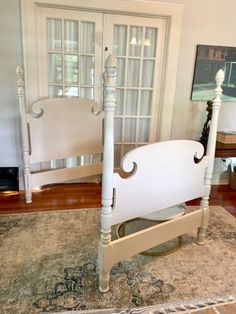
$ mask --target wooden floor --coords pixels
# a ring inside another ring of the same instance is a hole
[[[214,206],[221,206],[225,208],[231,214],[236,217],[236,191],[232,189],[227,185],[213,185],[211,189],[210,200],[210,205]],[[186,205],[197,205],[199,204],[199,200],[194,200],[186,203],[188,204]]]
[[[33,202],[30,204],[25,204],[23,192],[0,192],[0,214],[17,213],[58,210],[86,208],[97,208],[101,207],[101,185],[96,183],[85,183],[81,184],[61,184],[45,186],[41,190],[33,192]],[[236,217],[236,191],[230,189],[228,185],[216,185],[212,187],[210,201],[210,205],[218,205],[223,207],[233,215]],[[190,205],[198,205],[200,200],[194,200],[186,204]]]
[[[80,184],[59,184],[44,186],[41,190],[35,191],[34,190],[32,198],[34,200],[29,204],[25,204],[24,199],[24,192],[0,192],[0,214],[7,213],[19,213],[30,212],[45,211],[86,208],[97,208],[101,207],[101,185],[96,183],[82,183]]]

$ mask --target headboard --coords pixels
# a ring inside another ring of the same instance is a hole
[[[98,105],[95,101],[77,98],[54,98],[41,100],[33,104],[31,113],[26,114],[26,119],[29,127],[30,153],[30,159],[32,163],[70,157],[74,157],[82,155],[101,153],[102,151],[102,114],[98,112]]]
[[[26,112],[26,103],[24,87],[24,75],[22,67],[17,67],[17,77],[18,93],[20,108],[21,131],[22,139],[22,152],[25,196],[27,204],[32,201],[32,188],[46,184],[64,182],[102,174],[102,136],[103,114],[100,110],[99,104],[92,100],[77,98],[53,98],[41,99],[37,101],[30,106],[30,112]],[[71,168],[66,165],[56,168],[49,168],[41,170],[36,168],[35,172],[35,165],[49,162],[48,163],[66,160],[71,157],[76,161]],[[84,164],[76,162],[78,157],[85,159],[89,156],[89,162]]]

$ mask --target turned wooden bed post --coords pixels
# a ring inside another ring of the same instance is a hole
[[[110,271],[104,271],[103,266],[103,248],[111,242],[111,227],[108,221],[112,213],[113,195],[113,183],[114,161],[114,114],[116,107],[116,75],[117,63],[115,58],[110,54],[106,61],[105,66],[105,73],[104,78],[105,82],[104,87],[104,111],[105,115],[104,122],[104,143],[103,164],[102,187],[102,202],[101,225],[101,235],[98,256],[99,254],[98,260],[100,272],[99,281],[99,290],[102,292],[107,292],[109,288]]]
[[[18,91],[18,95],[20,108],[20,115],[21,135],[22,147],[23,169],[24,177],[25,195],[25,199],[26,203],[31,203],[32,201],[31,179],[30,167],[29,156],[29,141],[27,125],[26,118],[25,97],[24,80],[24,72],[22,68],[23,67],[18,66],[16,69]]]
[[[206,157],[207,155],[209,159],[209,163],[205,175],[205,183],[206,187],[205,194],[202,198],[201,202],[202,216],[202,222],[201,226],[198,231],[198,235],[197,239],[199,244],[203,244],[208,223],[209,217],[209,196],[211,188],[211,183],[213,171],[215,155],[216,141],[218,121],[219,112],[222,102],[221,98],[222,94],[222,89],[221,87],[224,80],[224,72],[221,68],[216,74],[215,79],[216,83],[215,96],[212,106],[212,116],[206,152]]]

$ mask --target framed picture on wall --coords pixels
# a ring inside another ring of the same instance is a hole
[[[212,100],[214,97],[215,75],[219,69],[223,69],[225,73],[225,79],[222,86],[223,91],[222,100],[225,101],[236,101],[236,47],[219,46],[207,45],[197,45],[194,73],[193,80],[191,96],[191,100],[201,101],[205,101]]]

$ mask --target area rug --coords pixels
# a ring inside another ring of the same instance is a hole
[[[1,258],[0,263],[0,308],[3,313],[51,313],[83,310],[105,309],[124,309],[129,309],[176,302],[184,303],[194,299],[221,299],[226,296],[236,295],[236,219],[228,213],[221,207],[212,207],[206,243],[203,247],[196,244],[195,234],[188,234],[183,237],[183,244],[181,248],[170,255],[159,257],[153,257],[138,255],[113,267],[111,277],[111,291],[104,295],[98,292],[97,247],[99,236],[100,223],[99,210],[93,209],[1,216],[0,221]]]
[[[192,300],[184,303],[182,302],[178,302],[165,304],[134,308],[132,309],[111,309],[91,310],[87,310],[73,311],[73,314],[168,314],[172,313],[177,314],[193,314],[191,313],[200,314],[236,314],[236,296],[230,296],[228,297],[208,299]],[[71,314],[71,311],[67,311],[65,312],[58,312],[52,314]]]

